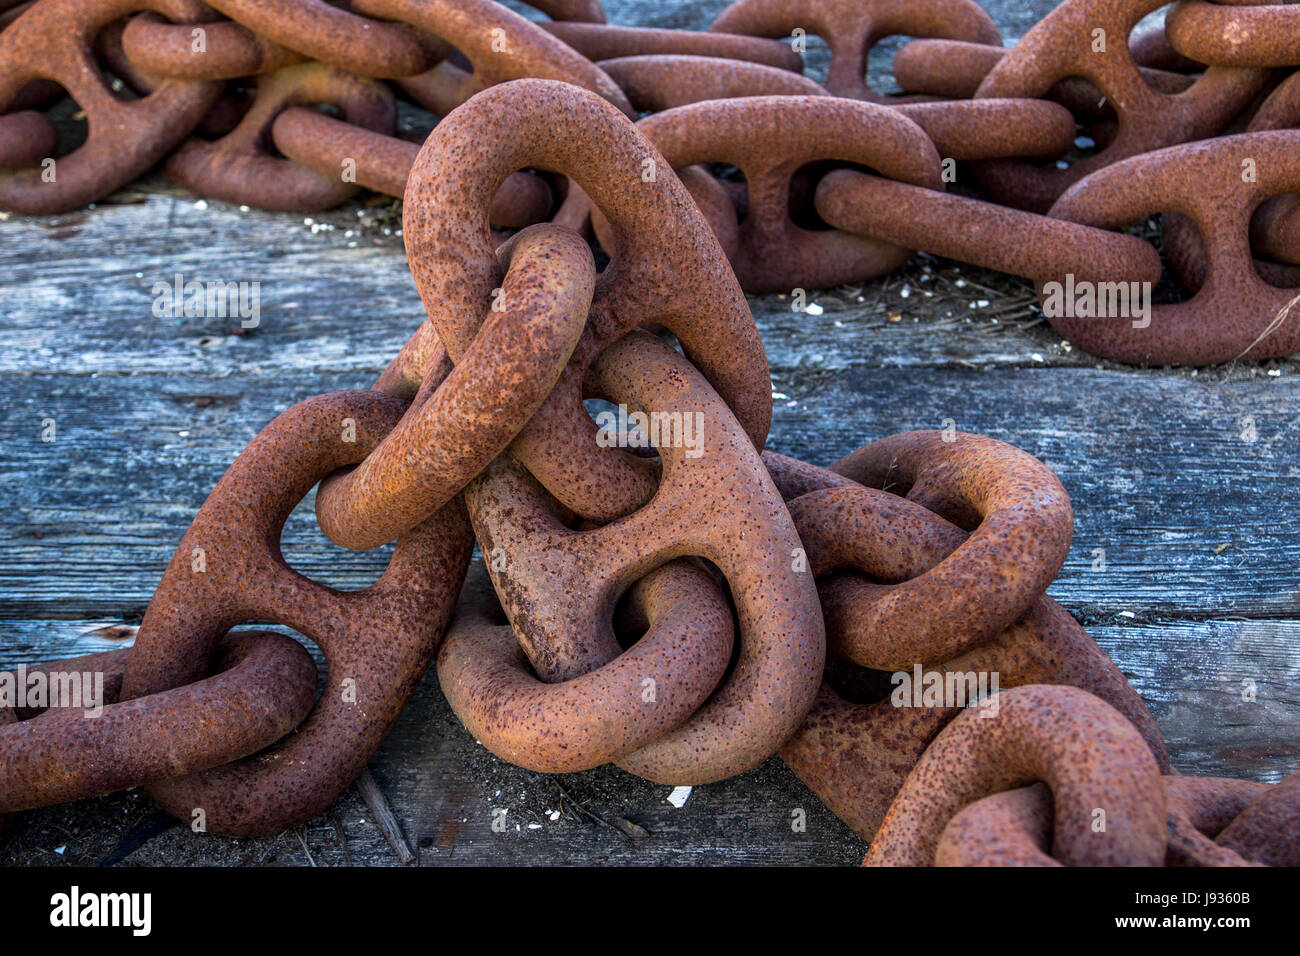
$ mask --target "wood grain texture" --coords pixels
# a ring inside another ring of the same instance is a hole
[[[922,257],[883,281],[811,296],[822,314],[794,313],[787,297],[751,299],[768,352],[776,398],[771,448],[825,465],[868,440],[911,428],[955,427],[1012,442],[1046,461],[1066,483],[1077,513],[1074,546],[1052,593],[1080,618],[1152,706],[1180,771],[1276,780],[1300,766],[1300,528],[1291,506],[1300,483],[1300,363],[1279,361],[1203,372],[1125,369],[1072,350],[1033,314],[1024,282]],[[110,629],[138,622],[177,542],[214,483],[258,429],[291,404],[326,390],[367,387],[424,315],[386,205],[353,204],[307,219],[203,202],[153,176],[93,210],[52,219],[11,218],[0,227],[0,667],[124,646]],[[459,726],[430,676],[371,766],[421,864],[857,863],[866,848],[776,760],[733,780],[695,790],[680,810],[665,802],[669,791],[611,768],[547,779],[492,757]],[[295,864],[394,865],[397,859],[354,791],[296,833],[255,840],[230,840],[159,825],[150,799],[134,791],[23,814],[6,821],[0,864],[98,863],[138,841],[123,863]],[[261,283],[261,322],[256,330],[240,330],[238,319],[155,318],[152,286],[182,273],[188,279]],[[332,547],[316,529],[309,498],[291,518],[283,550],[295,568],[336,588],[359,588],[380,576],[388,550],[359,554]],[[701,27],[726,4],[609,0],[612,22]],[[990,4],[1010,37],[1053,4]],[[791,829],[794,810],[807,812],[806,832]],[[41,441],[46,418],[55,420],[55,440]],[[506,810],[504,833],[491,828],[499,810]]]

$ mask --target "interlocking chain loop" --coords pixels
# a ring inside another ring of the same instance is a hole
[[[715,32],[705,33],[677,30],[563,22],[541,23],[542,28],[594,62],[635,56],[656,55],[688,55],[749,61],[796,73],[802,73],[803,66],[802,57],[786,44],[773,40]]]
[[[1093,354],[1130,363],[1199,365],[1288,355],[1300,348],[1300,315],[1292,315],[1290,304],[1295,293],[1266,284],[1253,269],[1249,242],[1251,213],[1267,197],[1300,191],[1299,131],[1277,131],[1236,135],[1177,146],[1128,159],[1094,173],[1060,198],[1050,215],[1101,228],[1117,228],[1157,212],[1172,211],[1187,217],[1198,227],[1206,253],[1207,271],[1199,291],[1190,301],[1151,307],[1149,326],[1128,316],[1083,317],[1048,314],[1048,319],[1063,336]],[[1112,273],[1110,280],[1133,281],[1137,276]],[[1250,160],[1255,176],[1243,176],[1243,162]]]
[[[702,56],[659,54],[622,57],[601,61],[598,65],[621,87],[636,111],[656,112],[707,100],[774,95],[826,96],[831,95],[814,81],[791,71],[753,62]]]
[[[864,866],[925,866],[933,864],[944,829],[963,807],[986,796],[1040,781],[1049,785],[1053,795],[1052,856],[1069,866],[1158,866],[1164,861],[1167,844],[1165,795],[1159,768],[1141,735],[1118,711],[1085,691],[1069,686],[1028,685],[1000,692],[996,715],[990,718],[970,709],[949,723],[928,748],[891,807],[864,860]],[[1105,830],[1097,829],[1098,811],[1105,813]]]
[[[1217,837],[1217,843],[1252,861],[1274,866],[1300,867],[1300,772],[1291,775],[1263,794],[1232,820]]]
[[[577,772],[612,762],[666,735],[696,712],[723,679],[732,654],[734,630],[730,608],[717,583],[702,567],[681,559],[663,566],[635,583],[628,592],[630,610],[645,621],[645,632],[636,643],[609,663],[571,679],[549,684],[536,678],[510,624],[498,624],[491,611],[501,614],[489,584],[461,605],[438,656],[438,675],[450,706],[473,736],[497,756],[533,771],[551,773]]]
[[[922,39],[906,43],[894,57],[893,68],[896,81],[904,91],[956,99],[973,98],[984,80],[1010,53],[999,47],[954,40]],[[1080,77],[1065,77],[1052,84],[1046,95],[1079,112],[1101,116],[1115,113],[1096,86]],[[1134,41],[1129,50],[1138,68],[1138,74],[1149,87],[1159,93],[1179,94],[1195,83],[1193,77],[1143,64],[1143,55],[1151,57],[1152,53],[1139,48]]]
[[[311,212],[334,207],[355,194],[360,186],[344,179],[342,166],[328,174],[275,156],[271,151],[271,127],[280,111],[291,107],[327,103],[341,108],[350,124],[382,133],[393,132],[397,111],[391,91],[380,82],[354,75],[324,63],[306,63],[257,77],[257,95],[251,107],[234,130],[211,144],[195,138],[180,146],[165,166],[168,177],[206,196],[277,210]]]
[[[1145,83],[1132,59],[1127,40],[1138,20],[1164,5],[1164,0],[1067,0],[1030,30],[981,83],[976,97],[1044,96],[1059,79],[1078,75],[1092,81],[1114,107],[1119,121],[1113,139],[1104,149],[1065,168],[1038,168],[1017,160],[993,160],[976,165],[981,184],[997,202],[1044,213],[1067,188],[1089,174],[1126,157],[1218,134],[1265,87],[1266,71],[1212,67],[1186,91],[1172,96],[1156,92]],[[1093,50],[1100,41],[1105,50]]]
[[[861,666],[882,670],[905,669],[917,661],[947,660],[993,637],[1021,618],[1046,590],[1064,563],[1072,535],[1072,508],[1062,483],[1039,461],[1017,448],[980,436],[955,433],[951,442],[940,432],[910,432],[886,438],[863,447],[835,464],[831,470],[869,488],[883,489],[919,505],[972,533],[934,568],[897,567],[887,576],[875,562],[889,560],[889,553],[872,553],[878,542],[858,535],[837,550],[835,522],[829,517],[803,531],[809,551],[823,554],[827,565],[815,568],[815,574],[843,567],[865,566],[874,579],[897,582],[881,586],[850,577],[831,580],[821,591],[827,621],[837,634],[835,652]],[[846,494],[835,520],[855,519],[855,494]],[[906,502],[899,502],[896,514],[902,515]]]
[[[1300,818],[1294,796],[1287,796],[1300,777],[1294,777],[1274,787],[1237,779],[1169,776],[1162,778],[1168,815],[1168,841],[1165,866],[1293,866],[1300,857],[1300,841],[1295,836]],[[973,802],[950,820],[939,841],[934,863],[939,866],[1060,866],[1051,854],[1052,830],[1052,793],[1040,782],[1021,789],[1003,791]],[[1253,832],[1249,857],[1232,848],[1239,834],[1254,821],[1262,825]],[[1279,809],[1290,802],[1289,810]]]
[[[204,808],[209,831],[240,835],[274,833],[300,823],[326,808],[357,776],[390,730],[432,659],[463,581],[473,542],[459,499],[401,538],[381,579],[361,592],[343,593],[312,582],[286,565],[278,541],[287,516],[318,481],[340,468],[363,460],[400,421],[408,406],[398,398],[377,393],[341,392],[310,399],[283,413],[257,436],[221,479],[184,536],[147,611],[128,662],[122,697],[129,700],[191,683],[205,676],[215,645],[230,628],[250,620],[272,621],[295,629],[321,646],[328,666],[328,680],[314,710],[296,733],[275,750],[192,776],[152,785],[149,792],[169,811],[187,820],[195,808]]]
[[[209,0],[211,6],[258,34],[286,47],[348,72],[375,78],[399,78],[419,74],[433,67],[446,52],[445,48],[406,24],[367,18],[360,3],[351,3],[351,10],[332,5],[324,0]]]
[[[322,484],[316,505],[320,526],[331,539],[350,548],[369,549],[391,541],[439,510],[512,441],[550,394],[584,329],[597,275],[590,248],[579,236],[564,228],[543,223],[518,234],[498,252],[506,274],[496,303],[490,307],[474,340],[445,380],[423,389],[408,414],[363,462],[346,474],[334,475]]]
[[[943,187],[939,157],[925,131],[896,111],[878,105],[837,98],[790,96],[768,96],[697,103],[647,117],[638,125],[674,168],[721,161],[741,168],[746,175],[749,214],[739,225],[740,247],[732,265],[744,290],[752,292],[789,291],[794,288],[823,288],[871,278],[894,270],[910,257],[912,251],[875,240],[836,231],[811,231],[796,224],[790,216],[791,181],[797,171],[817,161],[830,160],[865,164],[892,178],[932,188]],[[619,250],[623,239],[615,237]]]
[[[417,387],[442,343],[457,362],[471,343],[501,277],[485,213],[491,196],[509,173],[522,168],[541,168],[571,176],[609,218],[619,249],[597,283],[586,330],[553,394],[511,447],[513,452],[563,505],[593,520],[608,521],[634,510],[654,495],[658,478],[649,462],[622,449],[597,447],[595,426],[582,403],[582,380],[588,366],[605,347],[635,327],[656,323],[673,331],[689,357],[728,403],[754,443],[761,447],[771,420],[771,391],[766,359],[748,304],[714,237],[669,165],[633,124],[598,97],[574,87],[539,79],[494,86],[443,121],[424,144],[407,190],[403,226],[409,258],[429,319],[396,361],[385,385],[396,392]],[[653,182],[643,180],[647,169],[654,171]]]
[[[178,81],[165,83],[147,97],[130,101],[117,99],[109,88],[90,50],[96,32],[114,21],[140,10],[152,10],[176,20],[201,19],[205,7],[194,0],[106,0],[88,5],[79,0],[41,0],[0,33],[0,112],[8,109],[33,80],[49,79],[64,87],[86,114],[88,129],[85,143],[69,155],[57,158],[53,177],[43,166],[0,169],[0,208],[32,215],[52,214],[85,206],[142,175],[195,128],[221,93],[221,84]],[[0,117],[0,156],[25,158],[21,145],[35,121],[28,117],[14,124],[11,117]]]
[[[316,669],[308,653],[292,638],[270,632],[240,632],[229,635],[218,648],[213,677],[135,700],[119,701],[118,691],[131,650],[117,651],[25,668],[29,680],[33,673],[82,676],[83,699],[74,707],[62,706],[0,730],[0,814],[75,800],[205,770],[247,756],[275,743],[294,729],[311,710],[315,700]],[[95,674],[103,683],[102,711],[89,720],[86,685]]]
[[[1043,282],[1072,273],[1078,278],[1103,281],[1115,275],[1133,276],[1138,281],[1159,282],[1163,269],[1159,254],[1151,244],[1137,237],[933,190],[925,189],[849,170],[835,170],[818,184],[815,200],[819,216],[837,229],[875,237],[906,247]]]
[[[266,38],[233,21],[190,23],[170,23],[154,14],[144,13],[127,20],[121,36],[122,49],[128,60],[140,70],[151,76],[197,80],[220,80],[237,79],[274,71],[303,62],[308,59],[305,55]]]
[[[407,22],[453,45],[469,62],[473,70],[469,73],[448,58],[426,72],[399,80],[399,87],[423,106],[444,116],[479,92],[497,84],[516,79],[537,78],[568,82],[598,94],[630,116],[632,109],[615,83],[590,61],[536,24],[491,0],[354,0],[353,9],[379,17]]]
[[[1199,63],[1230,67],[1279,67],[1300,65],[1300,8],[1292,6],[1285,0],[1280,2],[1225,5],[1197,0],[1182,0],[1171,7],[1166,22],[1166,33],[1171,47],[1179,53]]]
[[[352,168],[357,185],[399,198],[403,197],[420,145],[332,118],[308,107],[291,107],[279,114],[272,125],[271,134],[275,147],[288,158],[314,169],[324,176],[337,176],[342,169]],[[519,229],[541,222],[549,216],[553,201],[551,189],[544,178],[524,172],[510,174],[493,198],[487,216],[494,227]]]
[[[651,504],[610,524],[590,530],[569,530],[549,507],[539,487],[517,466],[500,460],[465,493],[481,550],[501,561],[488,564],[498,596],[537,675],[548,683],[579,677],[616,659],[621,653],[610,622],[614,604],[627,587],[676,557],[699,556],[713,563],[728,582],[739,622],[740,655],[729,678],[686,723],[617,762],[626,770],[661,783],[702,784],[747,771],[773,754],[800,726],[815,696],[825,659],[824,634],[813,577],[795,566],[799,541],[787,511],[743,428],[698,371],[664,342],[637,331],[610,346],[591,367],[593,394],[679,423],[674,437],[660,436],[661,483]],[[701,439],[696,456],[686,444],[686,426]]]
[[[1265,258],[1254,260],[1255,271],[1271,284],[1288,287],[1300,285],[1300,278],[1286,264],[1300,264],[1300,197],[1292,192],[1265,200],[1254,211],[1251,223],[1251,245],[1257,254]],[[1185,217],[1175,214],[1165,214],[1163,221],[1166,253],[1173,269],[1183,283],[1193,289],[1199,289],[1204,281],[1206,265],[1204,248],[1193,224]],[[1247,132],[1295,129],[1300,126],[1300,75],[1294,74],[1275,88],[1251,119]]]
[[[709,30],[772,37],[790,37],[797,28],[822,37],[830,48],[831,60],[825,85],[834,95],[879,103],[898,103],[896,98],[885,98],[873,92],[866,83],[869,52],[878,41],[893,35],[951,38],[1001,46],[1002,36],[988,15],[972,0],[781,0],[739,0],[725,9]]]
[[[956,714],[961,703],[946,701],[924,706],[898,706],[889,695],[872,703],[849,703],[825,680],[806,724],[780,751],[784,760],[831,810],[865,839],[871,839],[904,780],[938,730]],[[850,561],[876,581],[919,576],[937,567],[969,538],[964,531],[923,507],[888,493],[862,486],[830,472],[767,451],[763,458],[787,502],[806,551],[810,570],[819,575],[839,562]],[[1063,608],[1041,595],[1019,621],[981,645],[949,659],[918,659],[925,673],[996,675],[1002,688],[1029,683],[1061,683],[1081,687],[1109,702],[1139,728],[1164,769],[1169,762],[1160,733],[1144,704],[1116,667]],[[827,617],[828,652],[838,654],[844,637]],[[822,577],[819,584],[824,606],[837,577]],[[828,666],[828,677],[837,676],[842,667]],[[869,597],[881,587],[864,583]]]

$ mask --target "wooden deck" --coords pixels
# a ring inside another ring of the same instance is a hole
[[[1300,482],[1300,363],[1282,361],[1203,371],[1126,369],[1074,351],[1028,313],[1023,282],[920,258],[900,273],[862,288],[815,295],[824,315],[797,315],[777,296],[751,300],[767,347],[777,399],[770,448],[823,464],[874,438],[912,428],[956,427],[1013,443],[1047,462],[1066,484],[1076,511],[1075,546],[1051,593],[1077,615],[1148,700],[1181,772],[1274,781],[1300,768],[1300,528],[1292,508]],[[0,667],[121,647],[117,628],[138,623],[175,545],[217,478],[259,429],[287,406],[322,391],[367,387],[423,316],[398,238],[373,223],[389,210],[360,201],[312,219],[205,203],[155,177],[91,211],[50,219],[10,218],[0,233]],[[488,753],[454,720],[431,675],[371,767],[422,863],[739,863],[850,864],[866,849],[776,759],[740,778],[694,790],[680,810],[666,801],[669,791],[610,768],[553,778],[513,768]],[[101,863],[392,864],[398,861],[353,789],[330,812],[289,835],[234,841],[169,827],[141,791],[13,816],[0,836],[0,864]],[[189,279],[261,282],[261,326],[244,333],[237,320],[154,318],[151,286],[178,273]],[[360,588],[380,575],[388,552],[357,554],[332,547],[315,528],[310,498],[292,517],[283,551],[301,572],[339,588]],[[720,4],[607,4],[614,21],[699,26]],[[808,811],[807,832],[793,833],[789,822],[796,807]],[[507,832],[492,832],[493,810],[507,809]],[[1257,701],[1242,701],[1243,681],[1256,682]],[[44,419],[55,420],[56,439],[41,441]],[[650,6],[679,16],[639,16]],[[709,14],[682,19],[688,6]]]

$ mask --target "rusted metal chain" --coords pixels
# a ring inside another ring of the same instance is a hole
[[[610,524],[584,531],[569,530],[560,520],[533,479],[517,465],[501,460],[468,487],[466,498],[478,540],[508,618],[537,675],[548,683],[579,677],[621,656],[609,618],[618,596],[651,571],[676,558],[695,555],[709,560],[728,582],[738,618],[739,658],[729,677],[685,724],[617,759],[620,767],[659,782],[685,785],[712,782],[751,769],[769,757],[802,724],[820,681],[826,651],[814,580],[796,565],[799,537],[757,453],[739,423],[699,372],[663,342],[638,331],[615,342],[594,362],[590,382],[594,393],[628,408],[642,408],[676,425],[668,438],[657,436],[662,476],[651,504]],[[702,444],[685,441],[688,427]],[[448,689],[449,699],[463,698],[461,691]]]
[[[328,209],[349,199],[361,186],[345,177],[342,165],[330,174],[276,157],[270,150],[272,125],[282,109],[325,102],[342,109],[350,125],[390,135],[394,129],[397,111],[391,91],[378,81],[357,76],[324,63],[304,63],[257,77],[255,102],[232,132],[211,144],[195,138],[186,142],[167,160],[167,176],[205,196],[272,209],[307,212]]]
[[[1133,157],[1095,172],[1065,193],[1050,211],[1052,216],[1096,227],[1115,229],[1154,213],[1174,209],[1197,225],[1205,247],[1207,274],[1197,294],[1187,302],[1152,306],[1148,316],[1138,318],[1109,309],[1089,317],[1076,314],[1047,315],[1060,334],[1091,353],[1129,363],[1198,365],[1288,355],[1300,348],[1300,315],[1293,315],[1294,291],[1269,286],[1253,269],[1249,242],[1251,213],[1264,198],[1300,191],[1300,163],[1296,157],[1300,133],[1291,130],[1244,134],[1182,145]],[[1108,275],[1111,281],[1135,281],[1137,275]]]
[[[454,368],[440,383],[427,382],[408,414],[353,471],[327,479],[320,488],[316,511],[321,528],[331,539],[350,548],[371,549],[399,537],[446,505],[516,437],[547,399],[570,358],[586,323],[597,275],[590,249],[579,236],[561,227],[542,224],[519,233],[498,251],[505,274],[496,302],[483,306],[488,316]]]
[[[658,323],[673,331],[691,359],[732,408],[753,442],[761,447],[771,419],[771,391],[765,356],[749,307],[714,238],[669,165],[637,127],[597,96],[570,86],[538,79],[494,86],[442,122],[422,148],[407,191],[403,227],[413,273],[430,319],[402,352],[385,382],[395,392],[414,391],[442,344],[457,362],[475,335],[501,276],[484,211],[496,188],[508,173],[521,168],[543,168],[571,176],[606,215],[618,240],[613,262],[597,283],[586,330],[551,397],[512,446],[513,453],[564,505],[593,520],[610,521],[639,507],[653,495],[658,480],[646,461],[623,449],[597,446],[595,426],[581,402],[583,376],[595,357],[613,341],[641,324]],[[467,149],[483,159],[474,166],[462,161]]]
[[[235,632],[218,645],[213,677],[130,701],[118,699],[122,678],[132,650],[118,651],[24,668],[24,680],[41,673],[46,685],[77,686],[78,699],[0,730],[0,813],[65,802],[206,770],[250,755],[275,743],[298,726],[315,704],[316,668],[307,652],[292,638],[269,632]]]
[[[690,55],[747,61],[801,74],[803,67],[802,57],[788,45],[775,40],[716,32],[703,33],[688,31],[568,22],[549,22],[539,26],[593,61],[651,55]]]
[[[944,830],[965,805],[994,793],[1041,781],[1050,787],[1053,799],[1052,826],[1053,856],[1067,865],[1155,866],[1164,862],[1167,846],[1165,793],[1158,766],[1142,737],[1118,711],[1083,690],[1066,686],[1030,685],[1000,692],[997,716],[990,719],[970,709],[955,719],[935,738],[895,799],[863,863],[867,866],[933,865]]]
[[[460,501],[453,502],[399,540],[384,576],[363,591],[343,594],[310,581],[286,565],[277,542],[287,516],[318,481],[338,469],[362,461],[400,421],[408,405],[399,399],[376,393],[340,392],[301,402],[267,426],[233,464],[206,501],[181,542],[146,613],[127,664],[122,698],[129,700],[193,683],[202,677],[218,640],[231,628],[250,620],[272,621],[292,628],[321,646],[328,666],[328,680],[316,706],[296,733],[276,749],[201,773],[151,785],[150,792],[165,808],[185,820],[202,808],[210,832],[241,834],[273,833],[298,824],[326,808],[355,778],[387,735],[434,655],[463,580],[471,549],[471,534]]]
[[[1165,147],[1217,135],[1263,89],[1268,75],[1263,70],[1211,67],[1187,90],[1175,96],[1159,93],[1147,86],[1131,59],[1126,39],[1141,18],[1163,5],[1163,0],[1067,0],[1029,31],[981,83],[976,97],[1031,97],[1045,95],[1058,80],[1079,75],[1094,83],[1115,109],[1119,122],[1112,141],[1098,153],[1061,168],[1041,169],[1017,160],[992,160],[976,165],[980,181],[992,197],[1001,203],[1044,213],[1065,190],[1089,174],[1126,158]]]
[[[404,195],[410,172],[420,148],[418,144],[336,119],[306,107],[289,107],[276,117],[270,130],[274,146],[287,157],[328,177],[348,174],[357,185],[399,198]],[[549,216],[553,201],[551,188],[543,177],[524,172],[516,172],[507,177],[493,198],[488,213],[489,223],[498,228],[519,229],[541,222]]]
[[[770,37],[789,37],[797,30],[823,37],[830,48],[831,60],[825,87],[836,95],[877,103],[890,102],[869,88],[866,81],[868,57],[872,47],[882,39],[895,35],[950,38],[1002,46],[1001,34],[987,14],[970,0],[793,0],[739,0],[728,7],[713,23],[710,30]]]
[[[35,215],[62,212],[81,207],[126,184],[153,166],[198,125],[221,92],[221,84],[171,80],[143,99],[128,101],[115,98],[90,54],[91,42],[100,29],[130,13],[150,9],[179,20],[199,20],[206,8],[196,0],[109,0],[87,5],[78,0],[41,0],[0,33],[0,111],[6,110],[33,80],[52,79],[68,91],[87,114],[88,132],[85,143],[67,156],[44,158],[40,165],[0,169],[0,208]],[[0,122],[0,155],[27,158],[30,151],[16,145],[36,121],[26,119],[23,126]]]
[[[470,73],[447,58],[419,75],[404,75],[397,85],[423,106],[444,116],[473,96],[495,84],[523,78],[553,79],[583,87],[610,101],[628,115],[632,109],[616,84],[590,61],[534,23],[491,0],[353,0],[352,9],[368,15],[408,23],[454,46],[473,67]]]

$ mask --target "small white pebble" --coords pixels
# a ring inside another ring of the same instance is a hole
[[[905,285],[900,292],[900,298],[906,299],[910,297],[911,292],[910,285]]]
[[[964,279],[957,279],[954,284],[956,288],[965,288],[967,284]]]
[[[781,392],[774,391],[772,394],[772,398],[775,400],[784,400],[789,398],[789,396]]]
[[[249,205],[240,205],[239,210],[242,212],[246,213],[251,211]]]
[[[692,788],[688,786],[679,786],[674,788],[667,798],[667,802],[680,809],[691,794]]]
[[[822,315],[824,312],[824,308],[815,302],[807,305],[805,310],[808,315]]]
[[[206,200],[200,199],[193,204],[194,208],[201,210],[205,210],[208,208],[208,204]]]
[[[527,825],[529,830],[534,830],[541,829],[542,825],[538,823],[531,823]]]
[[[67,846],[63,845],[55,848],[54,852],[57,854],[62,855],[66,852]]]
[[[1039,353],[1034,353],[1031,355],[1031,359],[1036,362],[1040,362],[1040,363],[1045,361],[1044,357]]]
[[[1123,611],[1119,612],[1119,616],[1130,619],[1134,619],[1137,615],[1133,612],[1129,611]]]
[[[1077,149],[1090,149],[1096,146],[1095,140],[1090,137],[1084,136],[1080,136],[1075,139],[1074,144]]]
[[[552,822],[560,820],[561,812],[557,810],[549,810],[546,814]]]

